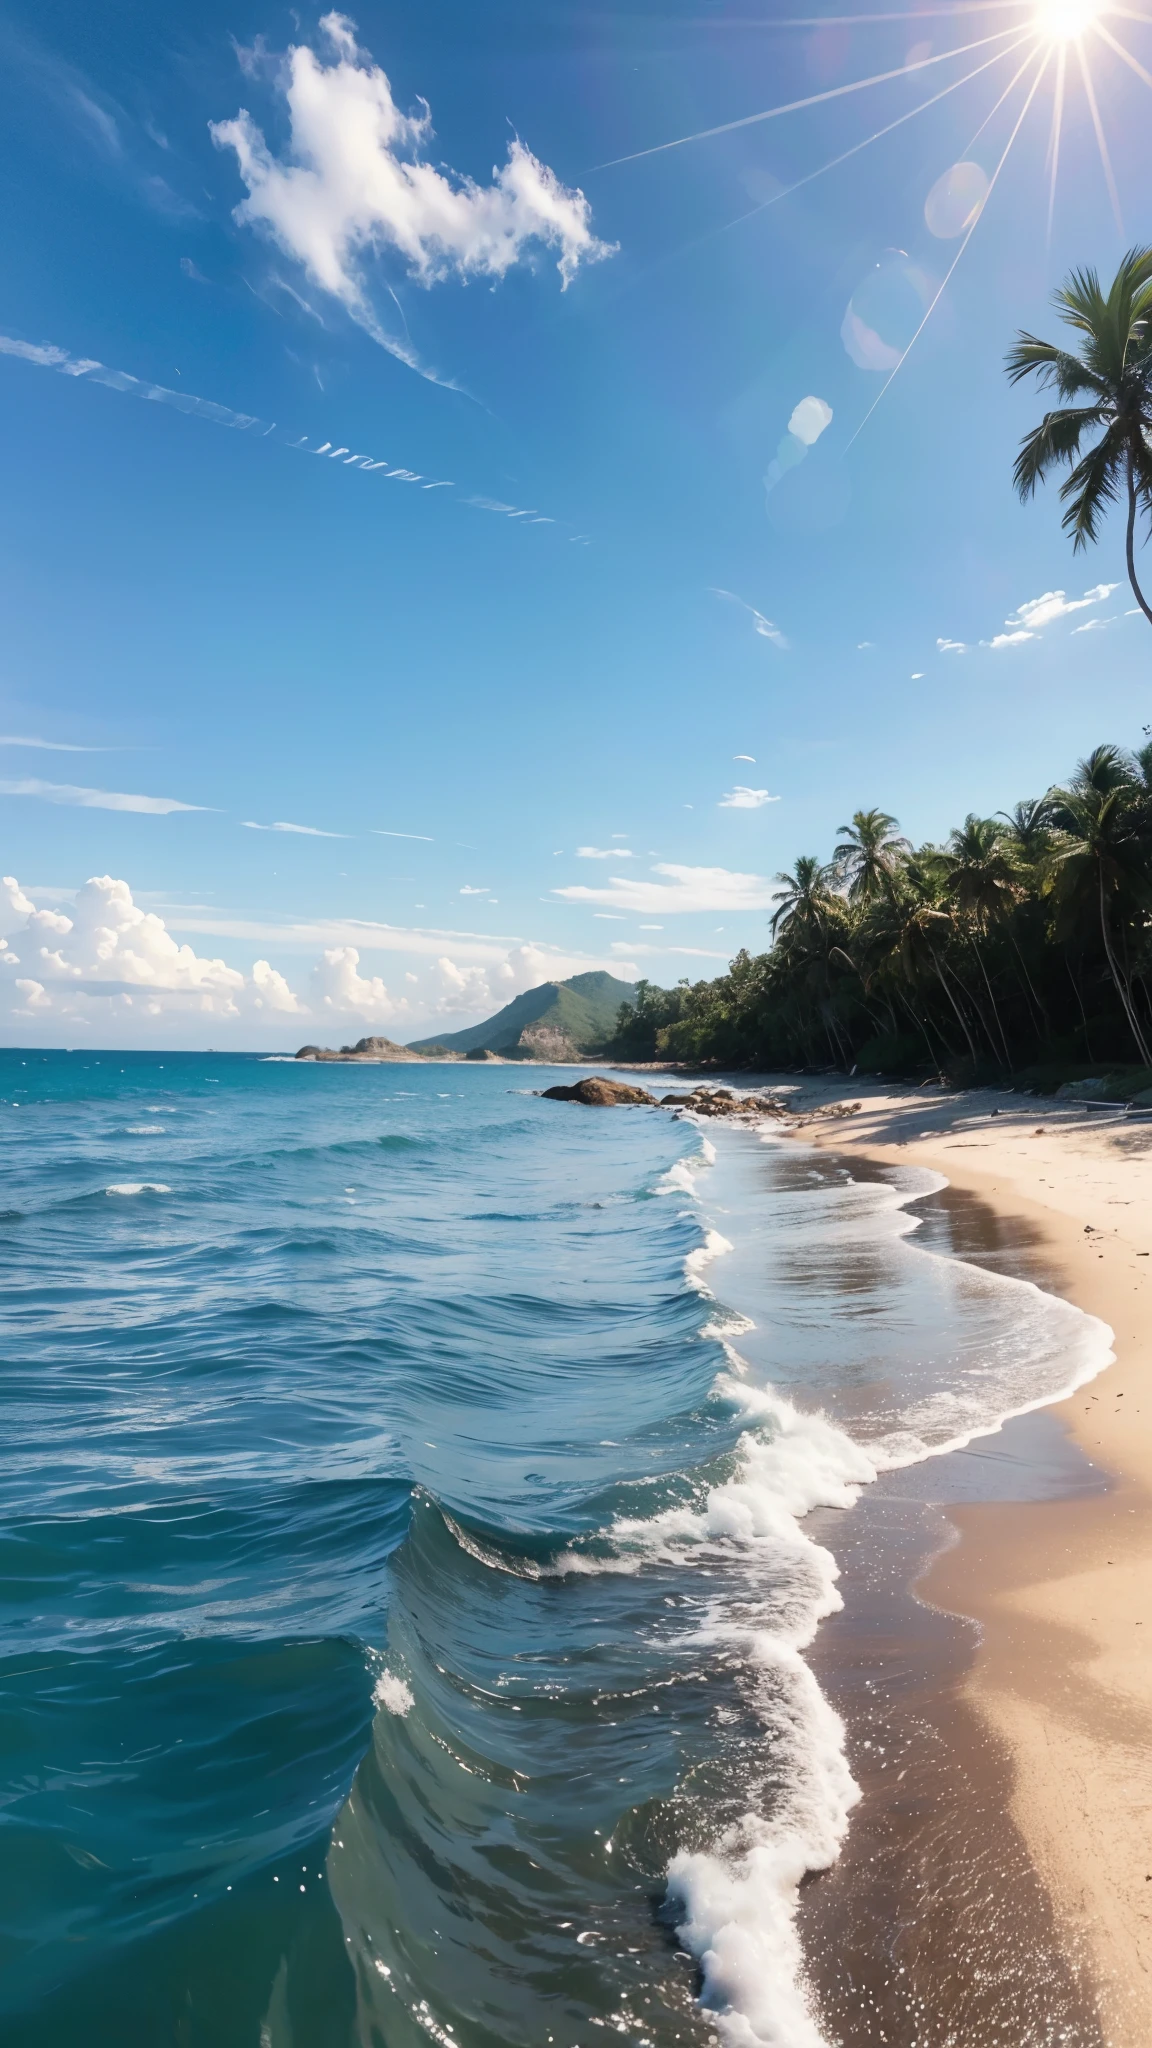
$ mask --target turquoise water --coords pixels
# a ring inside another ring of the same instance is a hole
[[[1097,1328],[1032,1290],[916,1252],[894,1192],[799,1150],[720,1133],[718,1162],[697,1127],[656,1111],[598,1114],[537,1099],[554,1075],[505,1067],[325,1067],[242,1056],[0,1053],[4,1645],[0,1666],[0,2031],[10,2047],[401,2048],[431,2040],[474,2048],[587,2048],[607,2030],[638,2044],[820,2040],[791,1926],[797,1882],[834,1855],[854,1799],[841,1737],[800,1656],[821,1614],[837,1604],[834,1561],[799,1526],[813,1504],[848,1505],[878,1467],[916,1457],[1088,1371]]]

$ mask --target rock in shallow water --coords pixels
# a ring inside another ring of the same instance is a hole
[[[542,1091],[543,1099],[573,1101],[589,1106],[645,1105],[656,1106],[656,1099],[647,1090],[597,1076],[585,1078],[573,1085],[557,1085]]]

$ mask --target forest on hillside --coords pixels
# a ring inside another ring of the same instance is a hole
[[[623,1060],[667,1060],[750,1068],[817,1067],[911,1075],[943,1072],[960,1081],[1032,1074],[1037,1082],[1109,1066],[1152,1068],[1152,745],[1152,738],[1133,753],[1106,743],[1080,763],[1070,781],[991,819],[971,814],[943,842],[913,846],[900,834],[897,820],[880,810],[857,811],[826,862],[809,854],[780,876],[767,951],[741,951],[717,979],[661,988],[644,981],[620,1011],[611,1053]]]

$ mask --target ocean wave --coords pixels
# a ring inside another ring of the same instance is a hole
[[[139,1182],[108,1184],[103,1191],[108,1196],[136,1196],[144,1193],[167,1194],[173,1192],[168,1184]]]

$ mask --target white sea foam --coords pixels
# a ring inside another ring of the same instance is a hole
[[[125,1127],[130,1135],[152,1135],[164,1133],[165,1127],[161,1125],[150,1125],[146,1124]]]
[[[704,1295],[711,1296],[711,1291],[704,1280],[703,1275],[708,1266],[717,1258],[731,1252],[733,1248],[731,1242],[715,1229],[707,1228],[702,1245],[689,1253],[684,1260],[685,1275],[691,1285]]]
[[[414,1695],[406,1682],[393,1672],[385,1670],[378,1678],[373,1690],[373,1701],[379,1707],[398,1717],[406,1717],[415,1705]]]
[[[155,1183],[120,1183],[108,1185],[104,1191],[107,1196],[133,1196],[148,1192],[160,1194],[171,1193],[171,1188],[167,1184]]]
[[[881,1471],[930,1458],[997,1431],[1009,1417],[1050,1404],[1097,1374],[1113,1357],[1108,1326],[1023,1281],[965,1266],[965,1286],[988,1295],[995,1337],[970,1362],[954,1361],[955,1380],[905,1407],[895,1428],[862,1445],[826,1417],[801,1411],[770,1388],[750,1386],[723,1309],[704,1328],[723,1345],[729,1367],[712,1392],[747,1417],[732,1476],[697,1503],[644,1520],[617,1521],[610,1532],[619,1562],[721,1552],[762,1563],[769,1628],[749,1625],[750,1601],[719,1595],[700,1636],[739,1647],[760,1681],[753,1687],[772,1757],[774,1797],[757,1802],[706,1851],[680,1852],[668,1866],[669,1897],[681,1909],[678,1936],[702,1967],[702,1999],[724,2048],[829,2048],[808,1988],[795,1921],[801,1881],[836,1861],[858,1793],[846,1762],[843,1725],[802,1658],[822,1619],[841,1605],[836,1560],[805,1533],[804,1519],[817,1506],[849,1507]],[[920,1227],[903,1205],[949,1184],[938,1174],[916,1170],[889,1192],[890,1227],[901,1237]],[[712,1229],[686,1261],[686,1279],[707,1294],[701,1273],[730,1244]],[[766,1126],[763,1137],[778,1140],[778,1127]]]

